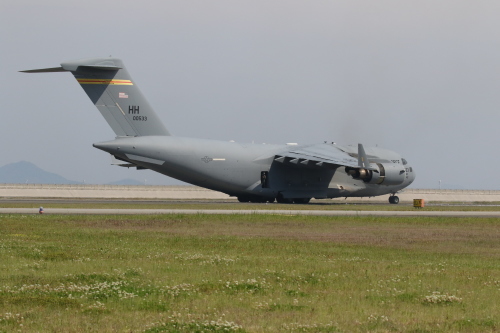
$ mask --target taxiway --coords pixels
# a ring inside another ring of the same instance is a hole
[[[317,216],[402,216],[453,217],[500,217],[500,211],[428,211],[417,209],[410,211],[367,211],[345,210],[272,210],[265,209],[253,210],[201,209],[202,210],[193,209],[96,209],[74,208],[52,208],[44,210],[44,214],[79,215],[121,215],[162,214],[222,214],[226,215],[237,214],[266,214],[279,215],[302,216],[312,215]],[[38,214],[38,209],[30,208],[0,208],[0,214]]]

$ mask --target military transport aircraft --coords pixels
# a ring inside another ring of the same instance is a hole
[[[61,63],[60,67],[21,71],[26,73],[71,72],[116,134],[115,140],[93,144],[93,146],[109,153],[121,162],[117,165],[142,169],[149,169],[191,184],[218,191],[237,197],[240,202],[308,203],[311,198],[368,197],[390,194],[389,202],[395,204],[399,202],[396,193],[411,184],[415,177],[415,172],[398,153],[376,147],[365,148],[360,144],[353,146],[343,146],[328,142],[305,145],[289,144],[283,145],[251,144],[172,136],[164,126],[131,77],[120,59],[110,57],[85,59]]]

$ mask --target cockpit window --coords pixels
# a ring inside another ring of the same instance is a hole
[[[404,166],[405,164],[406,166],[407,162],[404,158],[401,159]]]

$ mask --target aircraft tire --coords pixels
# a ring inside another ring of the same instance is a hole
[[[389,203],[394,204],[398,204],[399,202],[399,197],[397,196],[390,196],[389,199]]]
[[[239,197],[237,197],[237,199],[239,202],[246,203],[250,201],[250,198],[249,197],[241,196]]]
[[[242,202],[261,203],[266,203],[268,199],[264,197],[258,196],[241,196],[243,197],[238,197],[238,201]]]
[[[293,199],[293,201],[295,204],[306,204],[310,202],[311,198],[297,198]]]

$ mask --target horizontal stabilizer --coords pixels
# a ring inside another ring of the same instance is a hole
[[[66,63],[62,63],[60,67],[46,68],[42,69],[38,69],[19,71],[25,73],[41,73],[58,72],[62,72],[77,71],[78,68],[85,69],[93,69],[111,71],[118,71],[124,67],[115,66],[114,64],[101,64],[89,65],[85,64],[83,65],[78,63],[72,62],[68,62]]]
[[[62,68],[69,71],[75,72],[79,70],[90,69],[106,70],[117,71],[124,68],[122,64],[121,60],[114,58],[92,58],[88,59],[84,59],[73,61],[69,61],[61,63]]]
[[[121,67],[113,66],[99,65],[96,65],[92,66],[80,66],[78,67],[88,68],[104,70],[114,70],[116,71],[123,68]]]
[[[53,68],[37,69],[20,71],[20,72],[27,73],[41,73],[58,72],[66,72],[69,70],[66,70],[62,67],[55,67]]]

